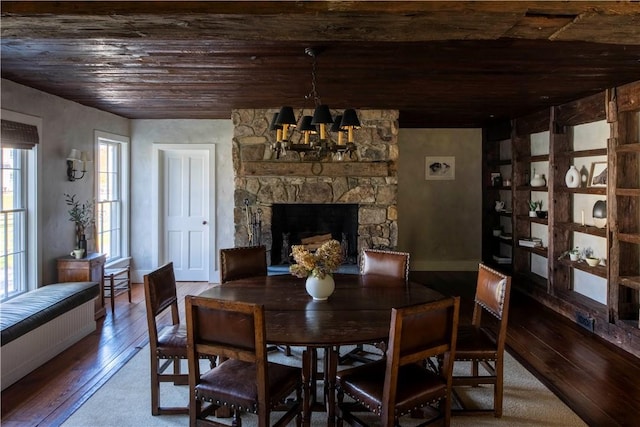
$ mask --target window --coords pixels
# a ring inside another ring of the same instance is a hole
[[[2,198],[0,205],[0,300],[6,300],[27,290],[26,269],[27,260],[26,251],[26,228],[27,204],[25,186],[26,158],[26,150],[3,147],[0,155],[2,172],[0,178],[0,182],[2,190]]]
[[[96,173],[97,181],[96,222],[96,244],[98,252],[106,254],[108,262],[128,257],[128,246],[129,248],[127,207],[128,195],[128,174],[126,173],[128,140],[118,136],[105,134],[101,132],[96,132],[97,146]]]

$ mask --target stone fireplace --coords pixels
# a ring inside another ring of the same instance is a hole
[[[342,161],[301,161],[297,153],[289,152],[277,160],[271,153],[270,147],[276,137],[269,129],[269,122],[276,109],[242,109],[233,111],[234,135],[232,150],[234,171],[234,200],[235,246],[245,246],[249,244],[246,211],[247,207],[254,212],[260,209],[260,243],[266,245],[269,260],[280,259],[280,249],[271,250],[275,240],[282,240],[282,236],[273,236],[273,223],[274,205],[290,204],[339,205],[357,205],[357,236],[350,237],[354,247],[350,251],[358,255],[363,248],[397,249],[397,171],[398,149],[397,145],[398,119],[398,110],[357,110],[362,126],[356,133],[355,140],[357,151],[353,158]]]

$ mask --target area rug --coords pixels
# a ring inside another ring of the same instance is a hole
[[[131,427],[184,426],[188,425],[188,416],[182,415],[152,416],[150,411],[149,346],[140,351],[74,413],[70,417],[62,426],[69,427]],[[524,426],[587,426],[584,422],[519,363],[507,354],[505,362],[505,376],[503,418],[497,419],[491,415],[473,416],[453,416],[451,426]],[[161,395],[161,404],[165,406],[187,406],[188,398],[188,386],[174,386],[170,384],[162,384]],[[469,399],[481,406],[490,404],[492,397],[492,387],[481,387],[472,389],[466,388],[463,399]],[[270,354],[270,359],[276,362],[300,366],[302,348],[294,347],[292,356],[288,357],[279,351]],[[326,417],[324,413],[313,413],[312,418],[312,427],[326,426]],[[247,413],[243,418],[243,426],[251,427],[256,425],[256,418]],[[410,427],[419,424],[422,420],[406,417],[402,420],[401,425]],[[346,347],[340,350],[345,352],[350,349]],[[221,420],[230,424],[231,419]]]

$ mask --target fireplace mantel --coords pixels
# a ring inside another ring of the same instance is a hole
[[[362,177],[385,177],[391,175],[390,170],[391,165],[389,161],[363,161],[353,162],[349,161],[335,162],[320,162],[300,161],[296,162],[282,161],[243,161],[241,167],[239,176],[320,176],[343,177],[353,176]]]

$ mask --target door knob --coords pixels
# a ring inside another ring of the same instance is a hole
[[[201,223],[204,225],[208,224],[207,223],[207,221],[205,220]]]

